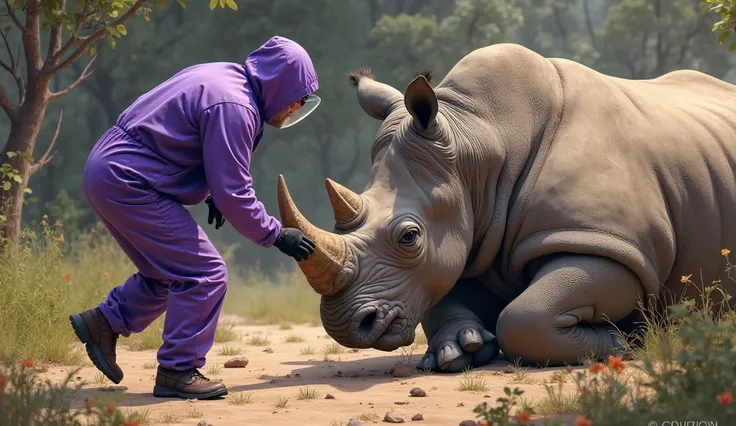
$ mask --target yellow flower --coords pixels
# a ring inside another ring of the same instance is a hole
[[[721,250],[722,257],[723,256],[728,256],[730,254],[730,250],[725,248]]]
[[[685,283],[689,282],[691,277],[692,277],[692,274],[689,275],[681,277],[681,283]]]

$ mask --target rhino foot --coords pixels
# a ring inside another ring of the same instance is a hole
[[[484,328],[479,322],[471,320],[461,320],[448,324],[437,331],[430,341],[428,349],[416,368],[422,370],[434,371],[439,370],[450,373],[458,372],[468,368],[481,366],[489,363],[499,355],[499,348],[496,336]]]

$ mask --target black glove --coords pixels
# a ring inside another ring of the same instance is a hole
[[[209,208],[208,220],[208,224],[213,225],[213,219],[216,219],[215,226],[216,230],[223,226],[226,221],[221,213],[214,203],[212,196],[210,194],[205,201]]]
[[[315,243],[307,237],[299,230],[295,228],[283,228],[274,244],[281,252],[293,258],[298,261],[306,260],[314,251],[315,247]]]

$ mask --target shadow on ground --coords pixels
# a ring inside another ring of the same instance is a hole
[[[392,377],[392,371],[395,365],[407,358],[398,356],[368,357],[361,359],[325,361],[325,360],[290,361],[282,362],[278,365],[296,367],[288,373],[280,375],[262,374],[253,379],[238,379],[237,374],[240,369],[226,370],[223,380],[228,387],[231,395],[237,392],[257,392],[263,390],[322,385],[328,385],[341,392],[363,392],[377,385],[393,381],[407,381],[427,373],[414,369],[419,359],[409,362],[415,377]],[[157,398],[152,396],[153,379],[151,379],[149,392],[127,392],[128,388],[122,384],[103,387],[92,387],[81,390],[75,402],[76,408],[82,408],[85,399],[112,402],[124,407],[132,408],[146,406],[154,406],[172,401],[181,401],[177,398]],[[500,372],[509,366],[509,361],[502,357],[489,364],[473,371]],[[449,377],[458,376],[463,373],[450,373],[434,372],[433,374]],[[249,370],[248,375],[252,376],[253,370]],[[224,402],[228,397],[218,399]]]

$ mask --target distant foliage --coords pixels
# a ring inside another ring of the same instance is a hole
[[[719,15],[721,19],[713,25],[713,31],[719,31],[718,44],[723,46],[726,41],[736,30],[736,1],[732,0],[703,0],[704,4],[708,5],[709,10]],[[727,46],[729,51],[736,51],[736,39]]]

